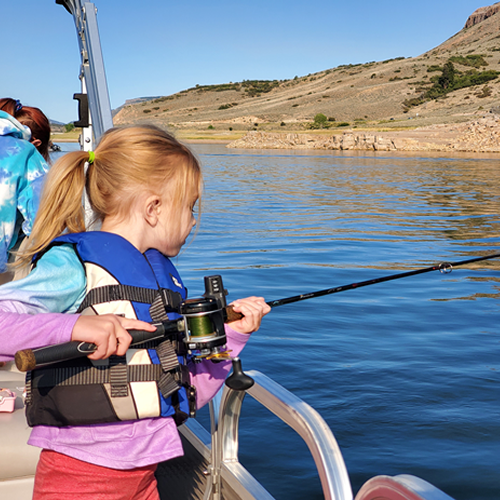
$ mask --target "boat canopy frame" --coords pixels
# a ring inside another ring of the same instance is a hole
[[[113,119],[101,45],[97,21],[97,9],[94,3],[81,0],[56,0],[56,4],[62,5],[74,18],[81,59],[80,79],[82,83],[82,93],[73,95],[79,102],[80,121],[78,125],[83,127],[83,131],[81,145],[83,150],[93,150],[106,130],[113,127]],[[88,101],[88,112],[85,105]]]

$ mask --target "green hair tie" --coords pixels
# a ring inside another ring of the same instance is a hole
[[[95,153],[92,151],[87,152],[89,153],[88,163],[91,164],[95,161]]]

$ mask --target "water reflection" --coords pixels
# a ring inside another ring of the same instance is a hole
[[[274,309],[243,351],[244,367],[264,372],[316,408],[336,435],[349,471],[354,490],[373,475],[410,473],[428,480],[458,500],[495,500],[500,490],[499,359],[500,268],[498,259],[456,268],[450,276],[436,272],[358,289]],[[205,168],[206,190],[198,236],[175,261],[192,297],[203,294],[203,276],[221,273],[230,299],[256,294],[271,300],[377,278],[411,269],[428,267],[444,259],[451,262],[498,251],[499,177],[496,157],[463,156],[454,160],[446,157],[333,152],[239,152],[219,146],[195,146]],[[240,459],[278,499],[295,500],[321,497],[315,469],[304,450],[267,413],[245,401],[241,424]],[[272,450],[272,466],[262,452]]]
[[[331,154],[288,155],[273,153],[203,155],[203,147],[199,146],[208,179],[205,206],[206,213],[216,217],[231,212],[231,221],[244,227],[238,230],[254,234],[265,248],[284,242],[282,253],[299,244],[303,255],[336,247],[335,263],[325,265],[407,269],[406,259],[417,265],[447,256],[436,252],[435,248],[443,248],[443,241],[448,241],[447,251],[458,256],[476,255],[479,249],[493,248],[498,244],[500,203],[500,174],[496,160],[394,157],[380,156],[350,156]],[[365,248],[368,243],[378,246],[376,262],[362,251],[356,260],[343,261],[347,249],[357,250],[360,244]],[[426,242],[428,257],[422,254],[422,247],[415,253],[415,244]],[[258,252],[256,245],[244,250]]]

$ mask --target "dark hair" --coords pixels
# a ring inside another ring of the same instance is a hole
[[[51,129],[49,121],[47,117],[39,108],[24,106],[17,100],[10,98],[2,98],[0,101],[0,109],[6,112],[18,120],[20,123],[29,127],[32,135],[32,140],[38,139],[42,142],[37,148],[47,162],[49,161],[49,149]]]

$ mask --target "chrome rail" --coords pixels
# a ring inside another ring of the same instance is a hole
[[[248,394],[297,432],[308,446],[317,468],[325,499],[330,500],[352,500],[353,496],[350,482],[345,464],[337,443],[331,431],[323,419],[313,408],[272,380],[258,371],[250,371],[246,372],[256,383],[245,392],[238,391],[225,387],[222,394],[217,423],[215,405],[211,404],[212,457],[209,480],[205,494],[204,500],[220,500],[221,477],[225,480],[235,477],[245,492],[244,498],[253,499],[270,499],[274,498],[243,468],[238,459],[238,429],[244,395]]]

